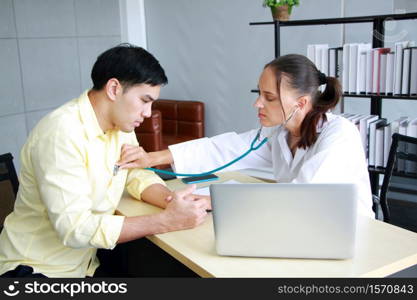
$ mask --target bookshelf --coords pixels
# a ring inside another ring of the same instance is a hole
[[[267,22],[250,22],[249,25],[251,26],[270,25],[274,26],[274,43],[275,47],[274,51],[275,57],[280,57],[280,33],[281,27],[298,26],[331,25],[338,24],[361,23],[372,23],[373,27],[372,48],[377,48],[384,47],[384,40],[378,39],[377,36],[384,36],[384,23],[385,21],[417,19],[417,13],[407,13],[405,14],[392,14],[365,16],[319,19],[294,20],[292,21],[276,21],[278,20]],[[381,117],[382,111],[382,99],[411,100],[409,101],[417,100],[417,96],[390,95],[380,94],[352,94],[344,93],[342,97],[351,97],[370,98],[370,114],[374,114]],[[370,168],[369,169],[372,192],[377,195],[379,188],[379,175],[384,173],[384,168]],[[250,92],[259,92],[255,89]]]

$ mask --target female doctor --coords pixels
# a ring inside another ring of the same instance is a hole
[[[259,95],[254,105],[258,111],[259,121],[262,127],[260,141],[265,137],[269,137],[267,143],[241,160],[226,169],[230,171],[247,168],[273,167],[274,175],[279,183],[356,183],[359,192],[358,211],[362,215],[373,217],[371,191],[367,166],[359,132],[355,126],[343,117],[327,112],[336,106],[341,96],[341,86],[335,77],[325,77],[308,58],[301,55],[291,54],[277,58],[266,65],[259,79]],[[147,153],[141,148],[123,145],[121,158],[118,164],[121,168],[148,167],[161,164],[171,163],[177,173],[200,173],[217,168],[233,160],[249,148],[258,131],[257,129],[239,134],[231,132],[208,138],[203,138],[169,146],[169,150]],[[320,93],[318,87],[325,84],[324,92]]]

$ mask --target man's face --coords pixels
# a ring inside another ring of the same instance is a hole
[[[114,103],[112,114],[112,118],[115,128],[124,132],[131,132],[142,123],[144,119],[151,116],[151,105],[159,96],[161,86],[152,86],[148,84],[140,84],[127,88],[121,88],[116,91],[116,100]]]

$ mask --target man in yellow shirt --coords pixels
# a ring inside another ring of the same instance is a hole
[[[162,180],[152,172],[141,169],[120,169],[117,173],[114,168],[120,158],[121,150],[138,145],[134,131],[146,117],[151,116],[151,105],[159,96],[161,86],[168,83],[164,71],[157,60],[144,49],[125,44],[108,50],[99,56],[93,67],[91,76],[94,86],[79,97],[58,108],[41,120],[31,133],[21,152],[20,186],[13,212],[6,219],[0,237],[0,274],[9,277],[16,276],[79,277],[92,276],[99,264],[96,255],[97,248],[113,249],[117,244],[154,234],[194,227],[203,222],[206,215],[207,202],[192,195],[193,187],[173,193],[167,188]],[[161,213],[147,216],[127,217],[113,215],[125,188],[133,197],[166,208]]]

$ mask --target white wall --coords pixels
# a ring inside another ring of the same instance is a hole
[[[206,102],[206,119],[207,135],[212,135],[231,130],[242,131],[257,126],[256,113],[252,105],[256,97],[250,90],[256,87],[258,77],[264,65],[273,58],[273,26],[249,26],[249,21],[271,21],[270,11],[261,5],[262,1],[244,0],[214,0],[210,1],[196,0],[146,0],[145,5],[148,49],[161,61],[162,66],[166,69],[170,84],[162,90],[161,97],[176,99],[196,99]],[[300,6],[294,8],[292,19],[340,17],[344,10],[344,16],[353,16],[383,14],[390,14],[400,7],[408,7],[396,0],[302,0]],[[294,53],[306,54],[306,46],[311,43],[327,43],[331,46],[341,46],[343,39],[342,34],[342,24],[304,27],[282,27],[281,46],[281,54]],[[383,103],[383,115],[391,120],[398,115],[405,114],[417,118],[417,101],[401,101],[385,99]],[[345,27],[345,42],[370,42],[372,27],[368,24],[350,24]],[[417,20],[396,22],[395,28],[390,27],[387,33],[393,35],[403,31],[407,33],[403,38],[417,41]],[[345,98],[345,112],[369,113],[369,99]]]
[[[90,70],[98,54],[110,47],[120,43],[120,13],[118,0],[0,0],[0,145],[0,153],[11,152],[15,158],[15,164],[18,170],[20,166],[19,157],[20,150],[26,140],[27,135],[37,122],[46,114],[62,104],[77,96],[84,90],[91,87]]]
[[[144,0],[119,0],[120,10],[121,35],[121,39],[123,42],[127,42],[147,49],[146,30],[146,26],[144,4]]]

